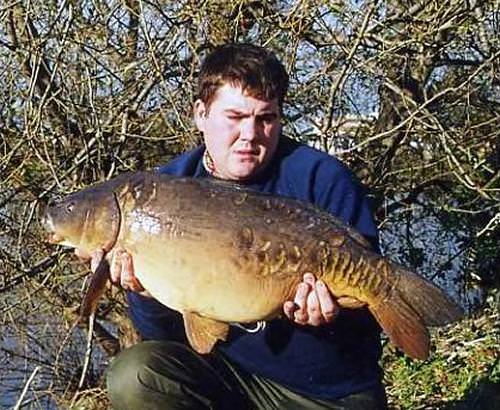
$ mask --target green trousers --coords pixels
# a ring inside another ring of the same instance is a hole
[[[386,408],[385,393],[383,387],[354,394],[335,401],[317,400],[300,395],[275,382],[247,373],[230,362],[219,353],[202,356],[181,343],[149,341],[140,343],[125,350],[112,360],[107,373],[107,382],[108,394],[114,410],[185,409],[230,409],[234,410],[247,409],[336,409],[377,410]]]

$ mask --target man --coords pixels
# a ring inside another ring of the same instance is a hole
[[[294,300],[285,302],[283,308],[286,317],[268,322],[265,327],[246,328],[242,326],[232,326],[228,341],[217,344],[212,354],[201,356],[185,345],[180,316],[152,299],[135,277],[132,260],[125,249],[115,253],[111,269],[112,281],[128,290],[131,318],[145,341],[126,350],[113,360],[108,371],[108,393],[115,409],[163,409],[242,408],[380,409],[385,407],[385,398],[378,361],[380,354],[379,328],[368,311],[340,309],[322,282],[307,272],[297,290]],[[283,66],[272,53],[262,48],[245,44],[229,44],[215,49],[206,59],[201,68],[198,87],[198,98],[194,105],[195,125],[203,135],[204,145],[173,160],[157,171],[176,175],[218,178],[237,182],[256,190],[310,202],[350,223],[377,246],[377,233],[363,190],[349,171],[333,157],[281,136],[281,112],[288,85],[288,76]],[[94,256],[93,265],[103,254],[98,252]]]

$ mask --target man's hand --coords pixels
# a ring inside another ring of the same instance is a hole
[[[132,257],[123,248],[119,248],[114,251],[110,267],[111,282],[116,285],[120,286],[124,289],[140,293],[144,292],[145,290],[135,275]]]
[[[324,282],[315,279],[314,275],[306,272],[302,282],[298,285],[294,301],[286,301],[283,306],[284,314],[291,320],[298,324],[305,325],[318,326],[327,323],[331,323],[339,313],[340,308],[331,295]]]
[[[122,248],[119,248],[113,251],[110,266],[110,279],[113,284],[127,290],[139,293],[144,296],[152,296],[143,287],[135,275],[134,270],[133,261],[131,255]],[[79,258],[87,261],[90,259],[91,270],[95,272],[100,261],[104,256],[104,250],[100,249],[90,252],[90,255],[85,255],[76,249],[75,253]]]

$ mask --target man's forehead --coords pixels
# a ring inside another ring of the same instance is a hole
[[[274,111],[279,109],[278,98],[268,99],[253,95],[252,90],[244,89],[239,85],[225,84],[218,89],[215,95],[215,97],[212,103],[218,103],[223,105],[225,110],[234,110],[243,109],[250,105],[255,108],[258,107],[260,112],[261,110],[269,111]]]

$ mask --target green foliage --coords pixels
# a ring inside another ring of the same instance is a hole
[[[500,406],[500,353],[498,349],[500,338],[500,318],[497,306],[492,297],[488,306],[483,312],[450,327],[433,331],[434,343],[434,352],[429,359],[424,362],[413,361],[387,349],[383,358],[383,366],[386,370],[385,379],[392,409],[424,409],[487,410]]]

